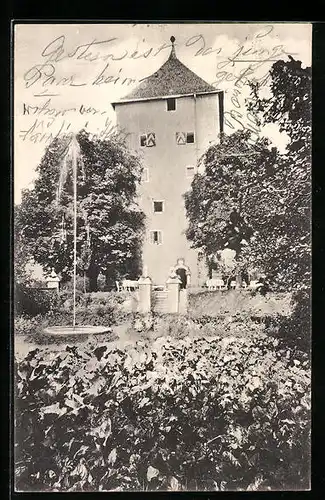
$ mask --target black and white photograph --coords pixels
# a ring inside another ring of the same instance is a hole
[[[13,22],[13,148],[14,214],[13,422],[14,492],[137,492],[302,491],[311,490],[311,264],[312,24],[303,22],[152,22]]]

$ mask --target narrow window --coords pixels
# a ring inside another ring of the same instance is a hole
[[[158,230],[153,230],[155,231],[150,231],[150,242],[153,244],[159,245],[162,244],[162,231]]]
[[[154,201],[153,204],[154,212],[156,213],[160,213],[164,211],[164,205],[163,201]]]
[[[176,109],[176,99],[174,98],[168,98],[167,101],[167,111],[175,111]]]
[[[149,182],[149,170],[148,168],[144,168],[142,172],[142,182]]]
[[[186,135],[186,142],[189,143],[194,143],[194,133],[192,132],[188,133]]]
[[[140,144],[142,147],[146,146],[146,144],[147,136],[145,135],[141,135],[140,138]]]
[[[194,177],[195,173],[195,167],[191,165],[187,165],[189,166],[186,166],[186,178],[188,178],[189,179]]]

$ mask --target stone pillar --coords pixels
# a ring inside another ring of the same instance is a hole
[[[238,272],[236,275],[236,289],[241,289],[242,287],[242,276],[241,272]]]
[[[150,278],[151,277],[142,277],[138,280],[139,290],[139,305],[138,312],[142,313],[146,313],[151,312],[151,302],[152,282]]]
[[[59,290],[60,278],[58,277],[54,271],[53,269],[52,272],[50,276],[47,280],[47,288],[50,289],[56,289],[58,292]]]
[[[181,279],[177,276],[173,277],[169,277],[167,281],[166,282],[167,292],[168,290],[167,302],[168,312],[173,313],[178,313],[179,311],[179,299],[180,291]]]

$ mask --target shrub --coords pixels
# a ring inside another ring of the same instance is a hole
[[[103,291],[107,290],[106,289],[106,279],[104,275],[100,274],[99,275],[97,280],[98,290]]]
[[[109,326],[115,323],[115,316],[114,307],[109,304],[105,306],[101,305],[81,306],[80,305],[76,306],[76,325],[98,325]],[[44,316],[44,322],[49,325],[55,325],[59,326],[68,325],[72,325],[73,318],[72,309],[63,309],[51,315]]]
[[[265,296],[260,294],[256,294],[252,291],[248,290],[231,290],[227,291],[203,291],[195,294],[189,293],[189,310],[192,317],[201,317],[206,315],[213,316],[219,316],[225,314],[235,315],[239,313],[244,315],[248,313],[261,315],[276,315],[277,313],[288,314],[291,312],[290,307],[290,301],[291,295],[287,293],[270,293]]]
[[[172,314],[166,314],[162,315],[156,315],[154,319],[154,325],[153,329],[157,335],[166,337],[167,336],[174,338],[179,339],[183,338],[187,336],[194,336],[199,334],[200,330],[200,326],[196,324],[193,320],[184,316]]]
[[[16,315],[23,316],[24,320],[18,320],[16,332],[23,333],[23,323],[26,319],[35,317],[37,320],[29,325],[39,324],[39,330],[41,325],[44,327],[50,325],[71,325],[73,320],[73,290],[65,289],[58,294],[53,290],[27,289],[23,291],[23,300],[18,303]],[[117,324],[130,319],[132,310],[123,307],[127,295],[113,292],[86,294],[77,290],[76,293],[76,324],[109,326],[113,324]],[[28,334],[32,333],[33,329],[32,326],[27,328]]]
[[[70,346],[54,355],[46,349],[35,349],[16,365],[16,490],[26,491],[184,490],[206,490],[307,489],[309,485],[310,439],[310,375],[307,361],[295,360],[290,350],[279,351],[276,339],[261,336],[247,339],[211,337],[207,339],[172,339],[168,337],[157,339],[151,346],[143,340],[123,351],[118,349],[110,350],[109,344]]]
[[[41,322],[41,318],[39,317],[30,317],[20,316],[16,315],[14,319],[14,331],[15,335],[26,335],[24,336],[34,335],[39,331]]]
[[[50,289],[27,288],[24,286],[17,284],[15,288],[15,310],[16,314],[29,316],[31,317],[51,313],[57,309],[59,304],[59,298],[56,290]]]
[[[86,275],[85,279],[83,276],[77,276],[76,279],[76,289],[82,292],[89,292],[90,289],[89,284],[89,279]],[[114,281],[111,286],[107,286],[106,283],[106,279],[104,275],[100,274],[99,275],[97,281],[98,290],[101,291],[107,291],[105,290],[110,289],[113,287],[115,290],[115,285]],[[73,280],[71,280],[66,282],[62,285],[62,289],[67,290],[72,290],[73,288]]]
[[[293,311],[291,315],[287,316],[279,315],[273,318],[268,318],[268,331],[274,336],[278,338],[284,347],[289,347],[295,350],[298,357],[300,351],[309,355],[310,355],[311,343],[311,304],[310,291],[301,290],[293,295],[292,300]]]
[[[89,291],[89,279],[90,278],[77,275],[76,278],[76,290],[82,292],[84,292],[86,287],[86,292]],[[73,281],[72,279],[68,281],[61,285],[61,290],[64,291],[68,290],[71,291],[73,290]]]
[[[123,322],[131,318],[131,311],[126,310],[122,307],[126,297],[114,292],[97,293],[87,293],[77,292],[76,297],[76,325],[109,326]],[[55,325],[72,325],[73,303],[73,293],[68,290],[60,292],[59,305],[56,311],[43,317],[45,323],[50,326]]]
[[[252,320],[249,313],[240,313],[232,316],[228,315],[221,315],[217,317],[206,315],[199,317],[184,316],[172,314],[159,315],[155,314],[153,329],[155,333],[155,337],[168,335],[173,338],[183,338],[188,337],[193,338],[198,336],[204,338],[214,336],[222,338],[226,337],[230,335],[236,337],[248,337],[256,335],[260,333],[264,330],[264,326]]]
[[[59,298],[58,309],[60,310],[63,308],[67,310],[71,310],[72,312],[73,306],[73,291],[74,290],[65,288],[65,289],[59,291]],[[86,305],[86,298],[87,294],[85,294],[81,291],[76,289],[76,305],[82,304]]]
[[[111,306],[118,307],[122,305],[126,300],[130,298],[130,292],[100,292],[84,293],[77,290],[76,293],[76,303],[83,306],[100,305],[105,305],[110,304]],[[60,301],[60,305],[72,310],[73,304],[73,289],[65,289],[59,292]]]

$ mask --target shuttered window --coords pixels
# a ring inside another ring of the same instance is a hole
[[[162,243],[162,231],[160,230],[152,230],[154,231],[150,231],[150,243],[152,244],[161,245]]]
[[[156,146],[156,138],[155,133],[149,132],[151,133],[143,134],[140,137],[140,146],[143,147],[152,147]]]

